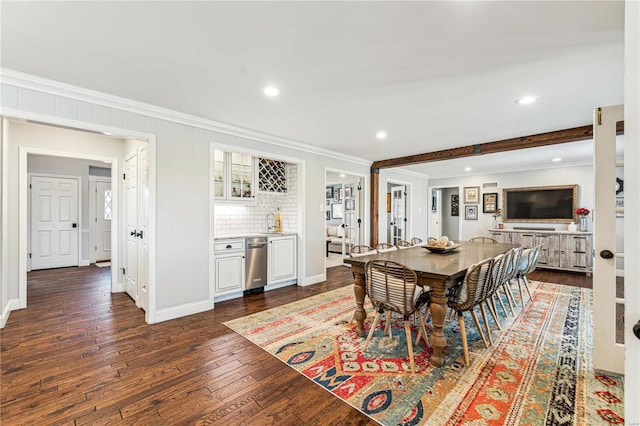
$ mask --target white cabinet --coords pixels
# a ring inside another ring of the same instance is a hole
[[[214,247],[215,285],[215,294],[223,294],[238,291],[243,291],[245,282],[245,262],[244,239],[229,239],[227,240],[215,240]]]
[[[270,237],[268,247],[268,284],[272,284],[296,279],[297,275],[297,260],[296,239],[296,235],[290,235],[278,237]]]
[[[255,193],[254,191],[256,179],[255,168],[255,158],[249,155],[245,154],[226,152],[219,150],[214,150],[212,171],[213,175],[213,187],[214,197],[219,200],[253,202],[255,201]]]
[[[592,234],[583,232],[555,231],[511,230],[499,230],[493,229],[488,232],[492,237],[500,242],[518,244],[525,248],[530,248],[541,244],[542,248],[538,260],[538,266],[551,269],[557,269],[590,273],[592,269]]]

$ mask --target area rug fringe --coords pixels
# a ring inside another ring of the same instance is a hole
[[[591,364],[591,291],[545,283],[531,283],[535,300],[516,312],[516,317],[500,317],[503,331],[491,330],[495,345],[485,349],[469,317],[467,324],[471,361],[470,368],[464,365],[457,321],[445,325],[448,344],[445,353],[446,367],[436,368],[429,362],[432,350],[414,342],[417,373],[410,374],[404,332],[394,332],[392,340],[382,333],[383,323],[375,334],[366,355],[360,349],[365,339],[355,335],[355,325],[349,322],[355,305],[352,285],[224,323],[230,328],[264,349],[317,384],[382,425],[447,425],[451,424],[548,425],[623,424],[623,377],[596,375]],[[394,318],[391,324],[400,325],[401,319]],[[366,332],[371,324],[368,320],[365,325]]]

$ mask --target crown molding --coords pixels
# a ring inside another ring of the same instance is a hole
[[[21,88],[39,91],[53,95],[91,103],[172,122],[260,142],[317,155],[334,158],[338,155],[341,160],[363,166],[370,167],[372,162],[368,160],[333,151],[296,141],[267,134],[257,131],[227,124],[136,101],[40,77],[5,68],[0,68],[0,82]]]
[[[396,167],[398,168],[394,168],[382,169],[384,170],[395,173],[413,177],[424,179],[429,179],[430,177],[429,175],[414,171],[404,169],[400,167]]]

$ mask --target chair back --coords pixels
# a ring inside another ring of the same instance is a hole
[[[470,242],[479,243],[491,243],[496,244],[498,241],[496,239],[488,237],[474,237],[469,240]]]
[[[377,253],[377,251],[373,248],[367,245],[357,245],[352,248],[349,253],[350,257],[359,257]]]
[[[531,272],[536,268],[540,252],[542,248],[542,245],[539,245],[532,248],[524,249],[521,254],[520,260],[518,266],[517,276],[521,277],[525,276]]]
[[[415,237],[411,239],[410,243],[413,245],[417,245],[423,243],[423,240],[419,238]]]
[[[399,249],[404,249],[411,248],[413,245],[409,242],[407,241],[401,240],[396,242],[396,247]]]
[[[415,312],[414,302],[417,282],[417,275],[413,270],[400,263],[384,260],[373,260],[366,263],[365,267],[366,285],[366,291],[373,305],[405,315],[409,315]]]
[[[377,245],[376,249],[378,253],[383,253],[397,250],[397,247],[391,244],[387,243],[381,243]]]
[[[510,253],[511,257],[510,261],[508,262],[502,282],[509,282],[517,277],[518,271],[518,266],[520,262],[521,256],[523,249],[522,247],[516,247],[511,249],[508,253]]]
[[[491,283],[487,291],[488,294],[493,294],[499,287],[504,281],[508,268],[509,263],[511,262],[512,256],[510,250],[506,253],[498,255],[493,258],[494,261],[490,271],[491,277]]]
[[[467,311],[476,306],[484,300],[488,292],[488,288],[491,284],[491,270],[494,262],[494,258],[488,258],[470,266],[467,271],[462,284],[458,287],[458,291],[449,298],[448,305],[452,308],[459,311]]]

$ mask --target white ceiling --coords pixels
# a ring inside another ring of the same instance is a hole
[[[623,1],[487,2],[483,1],[413,2],[1,2],[1,61],[2,67],[159,106],[312,145],[373,161],[591,124],[593,108],[623,103]],[[590,153],[568,147],[552,147],[553,153],[539,154],[545,166],[553,156],[562,156],[568,164],[589,161]],[[538,95],[540,101],[530,106],[517,106],[513,100],[526,94]],[[282,94],[277,98],[265,98],[261,89],[268,84],[277,84]],[[443,175],[433,163],[411,168],[435,177]],[[385,130],[389,136],[384,142],[374,139],[377,130]],[[484,158],[473,157],[473,168],[479,168]],[[493,169],[499,166],[497,159],[488,160]],[[533,156],[527,156],[527,165],[533,165]]]

